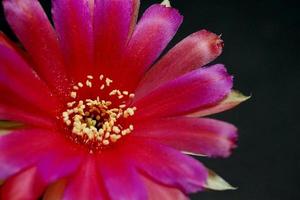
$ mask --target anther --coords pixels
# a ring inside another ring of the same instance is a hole
[[[127,105],[128,98],[133,98],[134,94],[127,91],[122,91],[115,89],[108,92],[109,96],[116,96],[117,99],[123,99],[119,101],[119,105],[114,105],[115,101],[114,100],[108,101],[102,99],[102,96],[97,96],[96,99],[89,99],[75,100],[67,103],[67,108],[69,108],[62,113],[62,119],[65,124],[70,130],[75,137],[73,138],[75,142],[90,146],[92,152],[103,147],[116,142],[122,137],[132,132],[134,128],[132,124],[126,127],[122,123],[122,118],[127,118],[133,116],[136,110],[136,107],[126,107]],[[79,82],[73,86],[73,91],[71,91],[70,96],[75,99],[77,98],[81,88],[84,86],[82,82]],[[110,86],[113,82],[112,80],[101,74],[99,77],[100,80],[104,80],[100,85],[100,90]],[[85,81],[85,85],[91,88],[94,77],[91,75],[86,75],[87,79]]]
[[[83,87],[83,83],[79,82],[78,81],[78,85],[81,89]]]
[[[91,89],[92,85],[92,82],[88,80],[86,80],[86,86],[90,87]]]
[[[70,96],[75,99],[77,95],[77,93],[73,91],[74,92],[71,92]]]

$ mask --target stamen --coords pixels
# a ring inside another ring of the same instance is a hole
[[[75,99],[77,95],[77,93],[73,91],[74,92],[71,92],[70,96]]]
[[[99,77],[100,80],[103,80],[104,76],[102,73]]]
[[[83,87],[83,83],[79,82],[78,85],[81,89]]]
[[[127,102],[130,98],[134,98],[134,94],[127,91],[123,91],[116,89],[108,90],[107,97],[115,98],[115,100],[109,101],[101,98],[101,96],[97,96],[96,99],[83,99],[77,100],[78,94],[80,90],[84,86],[82,82],[79,82],[72,88],[76,91],[71,91],[70,96],[75,100],[67,103],[67,108],[69,108],[62,113],[62,119],[65,125],[70,129],[71,137],[76,143],[80,143],[89,146],[90,152],[93,152],[104,147],[117,142],[123,137],[135,130],[133,124],[128,125],[127,127],[123,125],[125,119],[130,120],[126,118],[132,117],[137,109],[134,107],[127,106]],[[99,76],[100,82],[98,89],[103,90],[110,87],[113,81],[102,74]],[[92,89],[94,77],[91,74],[86,76],[85,85]],[[122,99],[121,103],[117,105],[113,105],[120,101]],[[123,118],[123,120],[119,119]]]
[[[110,85],[113,81],[110,79],[108,78],[107,77],[105,81],[107,86],[111,86]]]
[[[91,81],[87,80],[86,81],[86,86],[90,87],[91,89],[92,85]]]

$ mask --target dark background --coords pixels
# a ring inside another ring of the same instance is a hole
[[[178,8],[185,18],[182,26],[170,46],[172,46],[188,35],[203,28],[210,30],[218,34],[222,33],[222,37],[225,42],[224,53],[214,62],[226,64],[230,73],[235,76],[235,88],[247,95],[252,94],[252,98],[234,110],[213,116],[232,123],[239,127],[239,138],[238,147],[229,159],[201,159],[207,166],[215,171],[233,185],[238,187],[237,191],[215,192],[208,192],[191,195],[192,199],[213,200],[296,200],[300,199],[299,184],[300,179],[299,174],[300,166],[299,151],[300,133],[297,126],[299,122],[296,113],[298,109],[300,84],[299,77],[300,73],[299,46],[300,7],[298,1],[274,0],[249,1],[217,0],[202,1],[198,0],[171,0],[173,7]],[[12,34],[4,19],[1,7],[0,29],[13,38]],[[151,4],[160,1],[148,0],[142,0],[142,11]],[[50,14],[50,0],[40,1]]]

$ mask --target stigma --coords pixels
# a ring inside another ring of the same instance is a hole
[[[87,74],[86,80],[75,84],[72,89],[73,89],[70,93],[70,97],[72,100],[65,105],[67,109],[63,111],[61,117],[70,134],[69,136],[77,143],[83,144],[89,147],[90,152],[94,152],[96,150],[102,149],[115,143],[133,131],[134,127],[130,119],[135,113],[137,109],[136,107],[130,107],[128,103],[134,96],[134,94],[127,91],[122,91],[116,88],[113,88],[113,81],[102,74],[97,78]],[[100,95],[93,98],[82,98],[79,92],[92,89],[94,93],[98,91]]]

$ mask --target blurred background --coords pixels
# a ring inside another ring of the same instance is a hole
[[[217,192],[207,192],[191,195],[191,200],[300,200],[299,186],[300,154],[300,144],[299,118],[295,113],[300,110],[298,106],[300,93],[300,57],[299,46],[300,22],[299,1],[279,0],[259,0],[255,1],[219,0],[209,1],[191,0],[187,1],[179,0],[171,0],[172,6],[179,9],[185,20],[178,33],[169,46],[169,48],[190,34],[204,28],[221,35],[225,43],[224,52],[214,63],[224,63],[235,78],[235,88],[247,95],[252,95],[252,98],[233,110],[213,116],[236,125],[239,129],[239,135],[238,148],[234,150],[233,155],[227,159],[208,159],[198,158],[230,183],[239,188],[235,191]],[[15,38],[6,23],[1,8],[0,17],[0,29],[11,37]],[[152,0],[142,0],[141,12],[151,4],[161,2]],[[48,14],[50,14],[50,0],[40,0]]]

